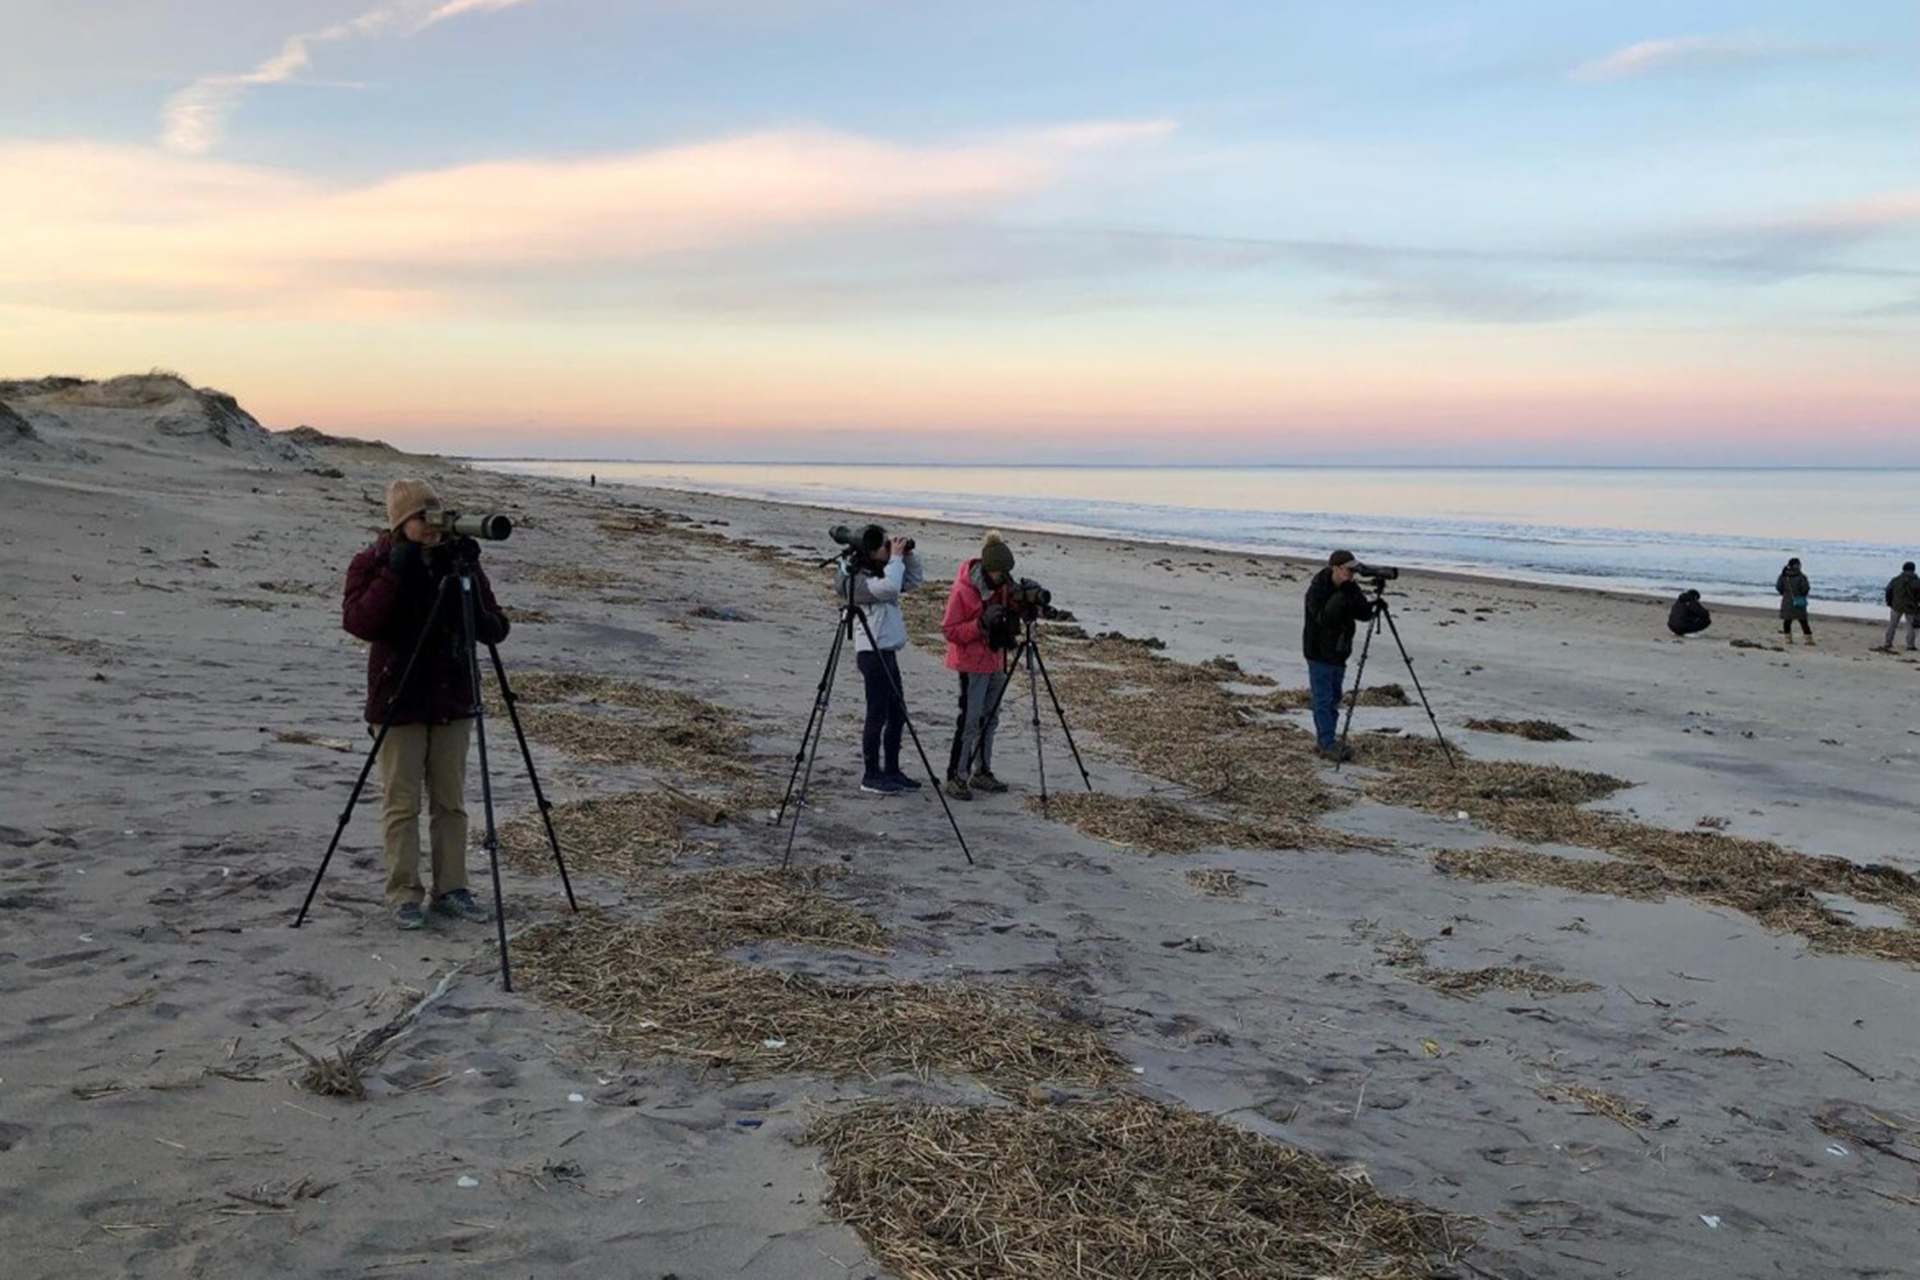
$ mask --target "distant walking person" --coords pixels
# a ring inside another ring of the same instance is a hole
[[[1792,627],[1795,621],[1799,623],[1807,646],[1814,645],[1808,615],[1810,583],[1802,569],[1800,560],[1796,557],[1789,559],[1776,580],[1776,591],[1781,596],[1780,612],[1785,643],[1792,645]]]
[[[1911,652],[1916,650],[1915,634],[1916,616],[1920,614],[1920,574],[1916,574],[1914,562],[1908,561],[1903,565],[1901,573],[1888,582],[1885,592],[1885,601],[1891,611],[1881,650],[1892,653],[1897,628],[1903,617],[1906,623],[1906,650]]]
[[[1712,623],[1710,612],[1701,602],[1700,591],[1689,589],[1680,594],[1670,610],[1668,625],[1673,635],[1681,637],[1706,630]]]
[[[1351,653],[1357,622],[1371,619],[1373,606],[1354,579],[1356,559],[1350,551],[1338,550],[1330,554],[1328,564],[1313,577],[1305,596],[1303,649],[1309,670],[1312,711],[1318,751],[1333,760],[1351,758],[1338,743],[1336,735],[1346,662]]]

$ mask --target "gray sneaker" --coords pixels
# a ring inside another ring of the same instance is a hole
[[[399,929],[409,931],[423,929],[426,924],[426,918],[419,903],[407,902],[394,907],[392,911],[392,918]]]
[[[434,897],[433,908],[436,913],[477,923],[487,923],[493,918],[473,897],[468,889],[459,889]]]

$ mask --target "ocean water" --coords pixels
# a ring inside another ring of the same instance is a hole
[[[1883,586],[1906,559],[1920,558],[1915,497],[1920,470],[1508,468],[1197,468],[576,462],[517,459],[479,462],[493,469],[749,497],[822,506],[821,531],[840,518],[924,518],[1155,540],[1210,548],[1318,556],[1345,546],[1366,560],[1396,565],[1669,596],[1689,586],[1716,602],[1772,605],[1774,579],[1788,556],[1799,556],[1812,582],[1815,611],[1881,616]]]

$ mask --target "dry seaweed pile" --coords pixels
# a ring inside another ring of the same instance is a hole
[[[769,971],[722,958],[675,931],[587,915],[567,924],[534,926],[516,939],[514,964],[540,996],[589,1018],[612,1044],[635,1054],[665,1053],[725,1065],[755,1076],[808,1070],[843,1076],[873,1076],[893,1071],[964,1074],[992,1084],[1015,1087],[1045,1083],[1092,1087],[1120,1079],[1121,1062],[1093,1030],[1023,1008],[1007,996],[960,984],[835,984],[807,975]]]
[[[1529,719],[1517,720],[1475,718],[1464,721],[1464,727],[1471,730],[1517,736],[1533,741],[1577,741],[1578,737],[1569,730],[1555,722],[1541,719]]]
[[[1084,725],[1108,743],[1125,751],[1137,769],[1181,785],[1199,797],[1228,803],[1260,817],[1308,823],[1337,806],[1337,796],[1322,782],[1310,735],[1285,722],[1250,720],[1243,698],[1225,692],[1215,674],[1161,657],[1137,640],[1107,638],[1059,645],[1053,652],[1059,660],[1050,664],[1056,686],[1076,729]]]
[[[1580,1109],[1616,1122],[1630,1129],[1644,1128],[1654,1124],[1655,1117],[1649,1108],[1599,1088],[1580,1084],[1552,1082],[1536,1086],[1536,1091],[1551,1101],[1571,1102]]]
[[[1920,928],[1861,927],[1820,899],[1822,893],[1893,909],[1920,924],[1920,880],[1898,869],[1800,853],[1770,842],[1733,837],[1714,830],[1675,831],[1579,807],[1626,784],[1601,774],[1508,762],[1464,761],[1457,771],[1431,759],[1400,763],[1387,778],[1368,786],[1380,799],[1446,813],[1467,811],[1475,822],[1522,842],[1569,844],[1610,854],[1614,860],[1586,860],[1502,847],[1436,853],[1435,864],[1450,873],[1483,879],[1507,879],[1627,897],[1677,895],[1738,910],[1769,927],[1798,933],[1817,949],[1920,962]]]
[[[554,746],[577,759],[588,762],[634,764],[716,780],[746,779],[754,772],[746,748],[748,733],[729,710],[680,690],[587,674],[532,672],[513,679],[518,714],[529,738]],[[610,714],[569,704],[577,702],[619,709]],[[489,688],[489,715],[502,715],[493,699],[494,691]]]
[[[1167,1280],[1193,1278],[1313,1277],[1317,1280],[1424,1280],[1468,1247],[1451,1219],[1422,1205],[1383,1197],[1365,1177],[1218,1120],[1131,1096],[1042,1108],[948,1108],[874,1101],[822,1118],[809,1135],[823,1147],[831,1184],[829,1203],[886,1265],[912,1280],[1056,1279],[1064,1276]]]
[[[1449,994],[1470,998],[1491,990],[1518,991],[1537,995],[1585,992],[1599,989],[1595,983],[1563,978],[1537,970],[1515,966],[1498,966],[1467,970],[1444,969],[1422,965],[1412,970],[1409,975],[1414,981]]]
[[[774,939],[793,943],[884,952],[891,943],[889,932],[873,917],[819,893],[822,884],[845,877],[843,867],[819,867],[803,869],[730,869],[675,875],[658,882],[657,893],[670,904],[662,917],[665,928],[709,948],[721,948],[747,939]]]
[[[1249,881],[1231,869],[1207,867],[1190,869],[1186,874],[1187,881],[1197,890],[1210,896],[1233,897],[1238,895]]]
[[[1256,709],[1274,712],[1293,712],[1311,709],[1312,704],[1311,691],[1305,688],[1276,689],[1273,693],[1243,698],[1243,705]],[[1389,683],[1363,689],[1359,694],[1358,705],[1365,707],[1399,707],[1412,705],[1404,687],[1396,683]],[[1342,707],[1346,706],[1348,700],[1343,700]]]
[[[683,828],[690,824],[713,826],[728,819],[725,805],[665,786],[617,793],[606,797],[555,804],[550,814],[569,869],[636,880],[675,861],[681,854],[700,844],[686,837]],[[499,826],[500,852],[510,865],[537,872],[551,867],[552,853],[540,815],[535,812],[518,816]]]
[[[1184,805],[1151,797],[1124,797],[1101,793],[1067,793],[1051,797],[1051,813],[1093,838],[1157,853],[1185,853],[1204,848],[1296,849],[1309,848],[1374,848],[1380,843],[1315,824],[1274,818],[1222,819],[1205,816]],[[1038,796],[1027,797],[1028,809],[1040,811],[1042,802]]]

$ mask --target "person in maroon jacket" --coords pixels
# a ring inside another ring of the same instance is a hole
[[[402,479],[391,482],[386,497],[389,529],[354,558],[347,572],[343,606],[344,630],[370,643],[365,719],[371,727],[392,719],[377,756],[383,790],[383,840],[387,873],[385,897],[400,929],[423,928],[425,892],[421,879],[419,818],[423,789],[429,810],[434,912],[483,923],[491,918],[469,891],[466,870],[468,822],[464,801],[465,770],[475,712],[470,654],[463,643],[458,586],[451,586],[429,633],[421,639],[456,549],[477,558],[478,546],[442,545],[442,536],[422,516],[441,505],[433,490],[421,479]],[[474,563],[476,638],[481,644],[498,644],[510,627],[484,572]],[[420,654],[403,690],[400,682],[417,643]]]

